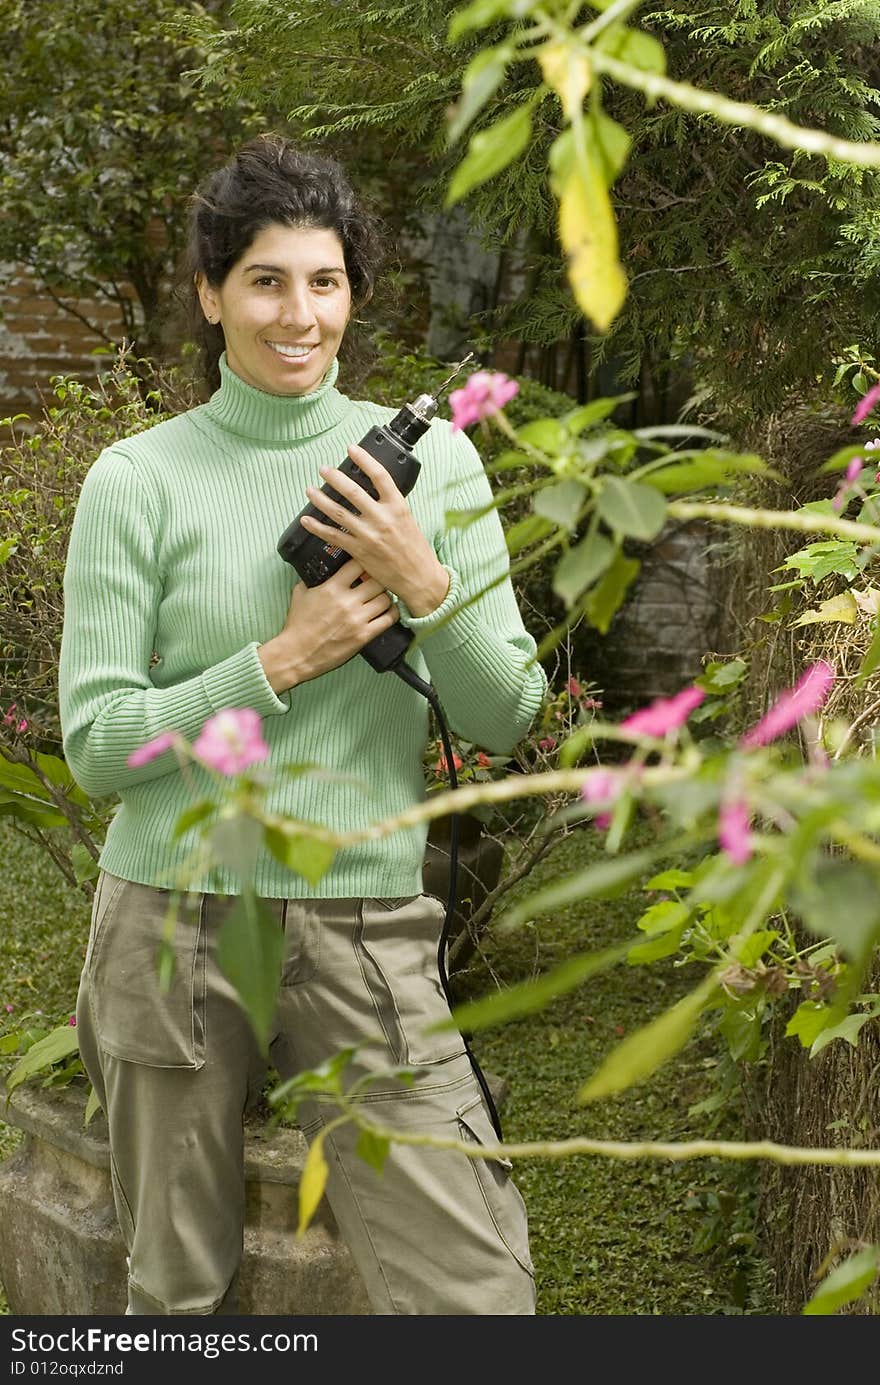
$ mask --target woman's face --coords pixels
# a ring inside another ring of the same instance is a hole
[[[274,223],[260,231],[217,289],[198,276],[197,287],[205,315],[223,326],[228,366],[246,383],[274,395],[303,395],[317,388],[339,349],[351,311],[351,294],[341,241],[335,231],[325,228],[288,226]]]

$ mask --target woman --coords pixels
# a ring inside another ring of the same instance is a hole
[[[477,454],[465,436],[438,420],[417,446],[423,470],[408,500],[387,484],[355,440],[396,412],[337,392],[337,354],[350,318],[372,295],[379,257],[375,225],[336,163],[269,135],[246,144],[192,199],[189,273],[210,401],[104,450],[86,475],[73,526],[66,569],[60,691],[65,754],[85,792],[120,796],[104,845],[77,1011],[82,1057],[108,1118],[117,1213],[129,1253],[128,1312],[134,1314],[233,1313],[243,1233],[243,1111],[265,1074],[250,1025],[216,959],[214,940],[239,886],[235,871],[193,863],[195,832],[173,836],[177,817],[210,781],[201,768],[182,773],[172,751],[129,765],[131,753],[164,730],[195,740],[205,720],[224,708],[253,708],[260,716],[274,776],[269,808],[345,831],[365,826],[422,798],[428,706],[411,687],[352,656],[373,636],[402,619],[420,636],[413,667],[433,682],[453,729],[483,746],[506,751],[525,733],[543,695],[544,678],[513,597],[500,523],[493,512],[468,529],[444,530],[444,511],[481,506],[491,494]],[[418,1071],[413,1085],[378,1075],[367,1091],[385,1126],[482,1141],[495,1137],[461,1036],[423,1032],[448,1014],[435,962],[444,906],[420,892],[425,832],[419,829],[343,851],[314,886],[264,850],[257,854],[253,883],[284,929],[286,949],[270,1059],[282,1078],[358,1045],[346,1081],[408,1063]],[[523,1202],[501,1161],[472,1160],[459,1152],[393,1144],[381,1176],[355,1153],[356,1131],[350,1122],[327,1135],[328,1198],[378,1314],[534,1313],[534,1291]],[[360,518],[347,517],[349,562],[318,588],[306,588],[276,551],[277,539],[309,498],[332,520],[337,511],[318,491],[325,480],[344,490],[337,468],[348,451],[378,481],[378,501],[357,492]],[[183,882],[187,894],[172,937],[176,961],[169,991],[157,985],[156,957],[171,892]],[[334,1108],[319,1099],[299,1108],[307,1139],[331,1120]],[[336,775],[284,774],[290,763],[320,763]]]

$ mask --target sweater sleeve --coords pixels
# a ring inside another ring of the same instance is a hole
[[[510,750],[525,735],[543,699],[548,681],[540,664],[533,660],[537,645],[524,626],[509,576],[509,559],[498,511],[492,509],[464,527],[449,527],[438,545],[438,557],[450,575],[450,586],[442,605],[427,616],[415,618],[404,609],[401,616],[415,633],[440,701],[454,730],[473,743],[500,754]],[[459,477],[449,509],[476,510],[491,504],[492,492],[478,453],[464,433],[451,440],[458,453]]]
[[[175,730],[192,742],[206,719],[224,707],[252,707],[263,716],[286,712],[290,703],[278,699],[267,680],[254,642],[193,677],[165,689],[154,687],[149,672],[163,585],[158,565],[158,525],[150,510],[149,498],[132,461],[118,444],[105,450],[87,471],[74,516],[64,576],[64,615],[59,670],[59,695],[64,754],[74,776],[85,792],[95,796],[109,795],[177,771],[179,767],[173,751],[167,751],[138,769],[127,767],[129,753],[164,731]]]

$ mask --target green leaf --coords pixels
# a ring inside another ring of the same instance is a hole
[[[462,80],[462,95],[453,110],[447,133],[447,140],[450,145],[454,144],[499,87],[505,76],[508,63],[515,52],[514,44],[504,43],[494,48],[478,52],[465,69]]]
[[[666,503],[656,490],[649,486],[606,475],[603,480],[597,503],[598,512],[608,525],[621,535],[629,536],[645,542],[657,536],[663,526],[666,516]]]
[[[217,955],[220,968],[235,988],[254,1030],[262,1054],[266,1057],[280,984],[281,968],[285,951],[285,937],[276,919],[263,902],[249,890],[237,897],[233,908],[224,919],[218,938]]]
[[[858,1036],[862,1028],[875,1017],[868,1013],[855,1013],[847,1016],[835,1025],[826,1026],[815,1038],[810,1049],[810,1058],[814,1057],[826,1046],[835,1039],[843,1039],[854,1048],[858,1046]]]
[[[541,489],[534,494],[532,501],[533,508],[536,514],[551,521],[562,528],[573,529],[579,520],[580,511],[587,493],[586,489],[580,482],[573,480],[564,480]]]
[[[833,573],[844,576],[848,580],[853,580],[858,576],[861,569],[857,560],[859,551],[854,542],[828,541],[809,545],[784,560],[780,568],[793,568],[817,584],[825,577]]]
[[[658,933],[645,942],[633,945],[628,952],[626,961],[630,965],[642,965],[673,954],[678,951],[687,921],[683,920],[668,931]]]
[[[785,1028],[785,1036],[790,1037],[797,1037],[803,1047],[809,1048],[824,1029],[837,1024],[847,1013],[846,1005],[833,1005],[807,1000],[798,1006]]]
[[[474,134],[471,138],[467,153],[454,172],[444,201],[447,208],[458,202],[475,187],[490,179],[516,159],[526,148],[532,135],[531,104],[523,104],[485,129]]]
[[[368,1128],[362,1128],[359,1133],[355,1153],[381,1175],[390,1147],[390,1139],[386,1136],[378,1134]]]
[[[738,951],[738,961],[742,967],[751,967],[760,959],[775,940],[780,936],[778,930],[770,929],[764,929],[756,932],[744,940]]]
[[[97,881],[100,867],[98,863],[86,846],[82,843],[76,842],[70,847],[70,858],[76,880],[79,885],[88,880]]]
[[[864,448],[864,443],[854,443],[837,450],[818,470],[820,474],[844,470],[854,458],[862,455]],[[825,513],[833,513],[829,503],[829,508]],[[801,508],[809,508],[805,506]]]
[[[84,1128],[88,1126],[96,1114],[102,1109],[96,1090],[91,1086],[89,1093],[84,1114],[83,1124]]]
[[[602,952],[569,959],[540,976],[513,985],[487,997],[456,1006],[450,1018],[432,1026],[428,1032],[458,1028],[470,1033],[542,1010],[556,997],[570,992],[591,976],[621,960],[626,954],[627,944],[619,944]]]
[[[761,1055],[762,1043],[761,1011],[753,1009],[754,1001],[747,1004],[730,1005],[723,1013],[718,1023],[718,1027],[727,1044],[731,1056],[735,1062],[756,1062]]]
[[[540,0],[474,0],[471,4],[455,12],[451,18],[447,33],[448,43],[453,44],[464,34],[473,30],[487,27],[498,20],[522,18],[540,3]]]
[[[172,840],[176,840],[186,833],[189,829],[209,816],[212,812],[216,811],[218,806],[215,802],[208,800],[203,800],[184,811],[179,815],[172,831]]]
[[[552,522],[534,514],[525,517],[516,523],[506,533],[506,543],[510,556],[514,556],[532,544],[538,542],[552,532],[555,526]]]
[[[575,435],[600,422],[612,414],[620,404],[631,401],[635,396],[633,392],[613,397],[605,397],[594,400],[562,416],[561,420],[570,434]]]
[[[329,1170],[323,1151],[323,1141],[325,1132],[321,1130],[312,1140],[299,1182],[299,1215],[297,1238],[301,1238],[314,1217],[325,1191]]]
[[[519,442],[527,444],[551,456],[560,456],[571,445],[571,436],[563,421],[555,417],[548,417],[533,420],[517,429],[517,438]],[[525,459],[521,454],[520,459],[521,464]]]
[[[287,826],[281,828],[273,826],[265,828],[264,835],[266,845],[273,855],[289,869],[302,876],[312,885],[317,885],[332,863],[335,855],[335,846]]]
[[[712,453],[707,450],[706,454],[691,462],[669,464],[642,475],[639,480],[665,494],[688,492],[718,486],[734,475],[745,474],[771,474],[768,465],[759,457],[748,454],[731,456]]]
[[[613,544],[601,534],[588,536],[563,556],[557,565],[552,578],[552,590],[564,600],[567,607],[571,608],[584,591],[593,584],[610,565],[617,550]]]
[[[707,665],[705,672],[700,676],[694,679],[695,684],[706,691],[713,694],[726,692],[740,683],[747,673],[747,665],[742,659],[733,659],[725,662],[714,661]]]
[[[691,887],[695,878],[692,872],[688,872],[677,868],[671,868],[652,877],[644,886],[644,890],[665,890]]]
[[[666,70],[665,50],[658,40],[640,30],[612,25],[596,39],[596,47],[623,62],[645,71],[663,75]]]
[[[625,1090],[648,1077],[686,1044],[694,1031],[703,1012],[718,989],[714,974],[710,974],[696,989],[658,1017],[626,1038],[615,1048],[593,1076],[581,1087],[577,1099],[581,1104]]]
[[[880,937],[880,871],[867,863],[814,855],[811,861],[812,871],[799,876],[791,889],[792,905],[803,918],[808,929],[816,936],[832,939],[858,970],[867,964],[875,943]]]
[[[525,921],[534,919],[581,898],[616,898],[657,859],[659,852],[645,849],[628,855],[592,864],[551,885],[544,887],[517,904],[504,915],[497,926],[501,932],[518,926]]]
[[[638,575],[641,565],[638,560],[627,558],[620,551],[611,566],[606,572],[597,587],[591,591],[584,604],[584,610],[588,620],[601,634],[606,634],[613,618],[625,599],[627,591]]]
[[[648,907],[638,920],[636,925],[639,930],[651,936],[668,931],[687,921],[691,912],[688,905],[679,901],[666,900],[658,902]]]
[[[8,1075],[6,1082],[7,1098],[15,1088],[25,1081],[79,1050],[78,1038],[75,1026],[66,1024],[55,1029],[32,1045]]]
[[[250,884],[263,835],[262,824],[250,816],[237,814],[233,817],[224,818],[211,828],[208,835],[211,846],[218,859],[235,873],[243,886]]]
[[[597,106],[590,110],[588,119],[591,136],[602,171],[606,186],[610,187],[616,179],[625,165],[631,145],[631,139],[624,127],[607,115],[601,107]]]
[[[858,688],[863,682],[873,674],[880,664],[880,619],[876,619],[874,625],[871,643],[859,667],[854,687]]]
[[[880,1246],[873,1245],[865,1248],[850,1256],[824,1279],[813,1296],[802,1309],[802,1315],[831,1315],[839,1308],[858,1299],[873,1283],[880,1269]]]

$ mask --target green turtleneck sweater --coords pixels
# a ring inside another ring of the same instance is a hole
[[[173,750],[134,770],[126,765],[131,752],[163,731],[175,729],[194,742],[206,720],[223,708],[252,708],[260,714],[272,772],[266,803],[271,811],[348,832],[399,812],[425,797],[423,758],[428,732],[428,703],[392,673],[378,674],[360,657],[276,696],[266,677],[257,648],[282,631],[297,575],[275,549],[280,535],[306,502],[305,486],[322,484],[318,467],[343,463],[347,447],[396,412],[336,391],[337,362],[314,392],[298,397],[271,396],[244,383],[221,358],[221,387],[207,403],[106,448],[86,474],[74,519],[65,574],[65,612],[60,664],[60,706],[65,755],[78,784],[91,796],[119,796],[99,864],[114,875],[154,886],[233,894],[241,887],[235,870],[198,863],[198,829],[172,836],[178,817],[199,796],[220,797],[211,773],[191,764],[182,772]],[[467,527],[445,527],[445,511],[477,509],[492,498],[473,444],[438,419],[414,448],[423,468],[407,503],[451,578],[444,604],[426,617],[402,616],[418,636],[407,661],[434,686],[452,730],[488,750],[506,752],[524,735],[541,702],[546,682],[516,605],[501,526],[494,510]],[[338,851],[329,871],[313,886],[261,846],[253,878],[262,897],[403,896],[420,892],[426,830],[422,827]],[[318,764],[331,774],[292,772],[287,766]],[[478,600],[457,611],[470,596],[500,577]]]

